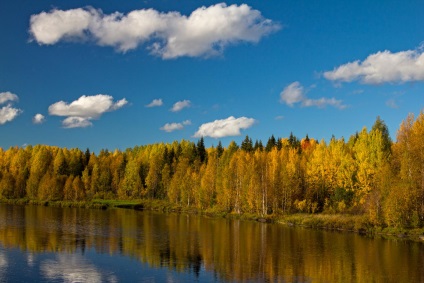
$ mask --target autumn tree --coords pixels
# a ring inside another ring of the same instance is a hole
[[[185,157],[181,157],[176,167],[175,172],[170,182],[167,194],[170,202],[176,204],[183,205],[183,191],[189,189],[189,180],[191,173],[189,170],[189,159]],[[188,202],[190,202],[190,197],[188,197]],[[187,195],[191,195],[190,193],[186,193]]]
[[[58,176],[68,174],[68,165],[63,152],[63,149],[59,149],[58,152],[55,157],[53,162],[54,170],[53,168],[54,172],[53,173]]]
[[[46,173],[39,182],[37,199],[45,201],[53,201],[62,200],[63,196],[63,183],[61,182],[62,178],[56,176],[50,172],[46,172]]]
[[[114,196],[116,196],[122,181],[124,178],[126,162],[124,154],[118,150],[116,150],[113,154],[110,165],[111,181],[111,191]]]
[[[133,156],[128,162],[125,171],[123,182],[118,191],[118,197],[121,199],[130,199],[139,197],[142,191],[143,184],[140,176],[140,172],[141,166],[139,161]]]
[[[164,194],[160,191],[162,191],[161,182],[162,177],[161,175],[163,167],[163,161],[162,156],[163,156],[160,152],[156,152],[150,156],[149,169],[146,179],[146,181],[147,197],[151,199],[156,198],[158,198]]]
[[[0,176],[0,194],[1,198],[10,199],[8,198],[13,198],[14,194],[15,183],[12,174],[7,171],[3,171]]]
[[[216,184],[218,164],[218,157],[217,150],[212,150],[208,158],[208,163],[202,166],[201,182],[199,190],[199,205],[201,209],[211,208],[215,204],[216,190]]]
[[[25,196],[26,190],[26,184],[29,177],[29,163],[31,156],[30,149],[19,149],[13,156],[10,165],[9,171],[14,179],[13,198],[21,198]]]
[[[71,175],[66,179],[63,190],[64,197],[64,200],[70,201],[74,200],[74,193],[72,185],[74,178],[74,177],[75,176]]]
[[[30,170],[30,174],[27,183],[26,191],[27,195],[31,199],[37,199],[38,193],[38,187],[42,177],[43,177],[49,168],[52,157],[51,153],[46,146],[38,146],[34,148],[32,157],[30,163],[31,163]]]
[[[394,147],[395,163],[399,168],[399,183],[397,192],[391,190],[386,203],[386,217],[396,223],[400,223],[405,226],[411,222],[411,218],[414,214],[416,218],[415,226],[421,226],[424,220],[424,137],[424,112],[421,112],[415,120],[412,113],[404,120],[399,129],[397,135],[397,142]],[[403,213],[398,212],[400,209],[398,195],[404,196],[403,209]]]

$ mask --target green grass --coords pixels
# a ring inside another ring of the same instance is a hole
[[[144,208],[143,202],[140,200],[108,200],[97,199],[90,201],[94,204],[98,204],[106,207],[107,208],[120,208],[135,209],[140,210]]]
[[[393,227],[388,227],[373,225],[365,215],[332,214],[293,214],[291,215],[287,215],[277,220],[277,222],[289,225],[299,226],[316,229],[326,229],[333,230],[350,231],[374,237],[380,237],[392,239],[407,239],[417,241],[423,241],[424,232],[424,228],[409,229]]]
[[[278,221],[285,224],[314,228],[336,230],[354,231],[360,233],[369,233],[371,228],[373,227],[365,216],[361,215],[330,214],[294,214],[290,215],[286,215]]]

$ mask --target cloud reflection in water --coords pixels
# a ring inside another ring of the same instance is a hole
[[[52,260],[47,260],[41,264],[41,271],[44,276],[49,280],[63,280],[63,282],[93,282],[91,283],[100,282],[117,282],[116,276],[111,275],[107,276],[107,278],[102,278],[102,274],[96,268],[93,264],[89,263],[86,259],[81,256],[75,254],[71,255],[69,254],[65,255],[63,254],[59,254],[56,261]]]

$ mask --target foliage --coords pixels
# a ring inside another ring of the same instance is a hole
[[[34,202],[62,201],[66,203],[96,200],[141,201],[158,202],[158,207],[169,209],[206,211],[217,211],[221,214],[254,215],[263,218],[272,215],[285,215],[297,212],[308,213],[350,214],[365,217],[370,225],[384,226],[399,228],[422,228],[424,223],[424,112],[416,118],[410,114],[399,128],[396,142],[392,142],[386,124],[378,117],[370,132],[365,127],[348,140],[332,138],[329,142],[319,142],[308,136],[300,140],[292,132],[288,138],[276,138],[272,135],[264,147],[261,140],[254,143],[247,135],[239,147],[233,140],[225,149],[219,141],[217,148],[205,148],[203,137],[197,143],[186,141],[138,146],[122,151],[110,152],[104,149],[97,155],[91,152],[43,145],[23,148],[13,147],[7,150],[0,149],[0,196],[3,200],[24,198]],[[97,202],[100,206],[106,203]]]

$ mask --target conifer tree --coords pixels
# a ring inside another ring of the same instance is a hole
[[[204,143],[204,139],[205,138],[201,137],[197,144],[197,153],[201,163],[207,162],[207,154],[206,149]]]
[[[263,151],[264,148],[261,140],[258,141],[257,139],[255,142],[254,149],[254,151]]]
[[[88,164],[89,163],[91,154],[89,148],[87,148],[84,154],[84,166],[85,168]]]
[[[296,149],[300,147],[300,142],[296,136],[291,132],[289,138],[288,143],[289,141],[289,146],[293,148],[297,148]]]
[[[253,150],[253,146],[251,138],[250,139],[248,135],[247,134],[245,138],[242,142],[241,145],[241,149],[246,152],[252,152]]]
[[[221,141],[219,141],[216,149],[217,151],[216,150],[217,154],[217,156],[219,159],[222,155],[224,151],[224,147],[223,149]]]
[[[273,134],[268,140],[266,145],[265,148],[266,151],[269,152],[277,145],[277,144],[276,140]]]

